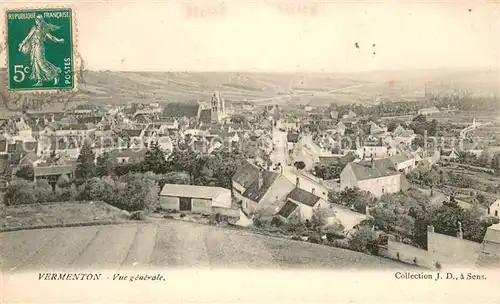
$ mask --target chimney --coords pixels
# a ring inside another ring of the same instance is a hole
[[[365,214],[366,216],[370,216],[370,213],[369,208],[367,205],[365,208]]]
[[[258,183],[259,189],[262,188],[263,184],[263,173],[262,175],[263,169],[261,169],[259,170]]]
[[[427,232],[430,233],[434,233],[434,226],[430,225],[428,226],[427,227]]]
[[[299,181],[299,177],[296,177],[296,187],[299,187],[299,183],[300,185]]]
[[[372,157],[371,159],[371,168],[374,169],[375,167],[374,159]]]
[[[312,194],[315,194],[315,188],[312,188],[311,191]]]

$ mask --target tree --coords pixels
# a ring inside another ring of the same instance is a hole
[[[33,181],[34,177],[34,169],[32,166],[28,165],[25,165],[21,167],[15,172],[16,177],[24,179],[29,181]]]
[[[167,163],[166,158],[164,151],[162,151],[157,142],[154,142],[145,154],[145,158],[143,162],[143,171],[145,172],[150,171],[156,173],[162,173],[166,172],[167,167]]]
[[[104,152],[103,154],[97,157],[96,162],[96,175],[100,177],[110,175],[114,173],[114,166],[110,156],[109,152]]]
[[[68,176],[67,174],[62,174],[58,179],[56,184],[59,188],[63,188],[70,187],[71,185],[71,181]]]
[[[6,206],[15,205],[32,204],[36,203],[36,196],[35,198],[33,183],[23,179],[19,179],[11,182],[10,183],[6,190],[5,197]]]
[[[42,203],[49,202],[53,201],[53,191],[52,187],[48,182],[47,180],[43,179],[40,179],[36,180],[36,186],[34,189],[35,198],[37,203]]]
[[[77,178],[84,179],[88,179],[94,177],[95,173],[95,154],[92,149],[90,145],[86,142],[85,142],[82,147],[79,154],[78,159],[78,164],[75,171]]]
[[[367,252],[370,244],[376,243],[376,235],[374,231],[370,227],[364,226],[360,226],[350,237],[348,241],[349,247],[353,250],[361,252]]]
[[[425,141],[423,136],[422,135],[418,135],[412,140],[411,144],[414,149],[421,147],[421,148],[425,147]]]
[[[158,185],[154,180],[147,178],[142,174],[138,173],[131,173],[123,177],[123,179],[126,184],[126,188],[121,199],[121,205],[120,207],[128,211],[151,210],[157,207],[159,196],[159,189]]]
[[[397,121],[393,120],[391,121],[390,121],[387,127],[387,131],[389,132],[393,132],[399,125],[399,123]]]
[[[306,164],[302,161],[298,161],[294,162],[294,167],[298,170],[303,170],[306,166]]]
[[[358,188],[347,188],[343,190],[336,196],[333,194],[329,193],[329,199],[338,200],[336,201],[330,201],[333,203],[339,203],[343,205],[353,209],[357,212],[362,213],[366,213],[366,208],[371,205],[372,205],[375,199],[373,195],[367,191],[361,190]]]

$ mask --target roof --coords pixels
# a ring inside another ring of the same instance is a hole
[[[419,110],[419,112],[440,112],[439,109],[438,109],[435,107],[432,107],[428,108],[424,108]]]
[[[225,188],[217,187],[200,186],[179,184],[165,184],[160,194],[162,196],[188,197],[205,198],[216,199],[222,192],[230,192],[230,190]]]
[[[299,188],[296,188],[290,192],[287,197],[288,198],[306,205],[312,207],[321,199],[317,196],[311,193]]]
[[[139,150],[133,149],[126,149],[114,150],[110,152],[110,156],[114,158],[120,157],[123,158],[127,157],[130,158],[135,159],[139,159],[145,156],[147,149],[144,148]]]
[[[60,166],[38,166],[34,167],[35,176],[42,176],[59,175],[72,173],[74,171],[74,167],[71,165],[64,165]]]
[[[279,176],[279,174],[271,171],[264,170],[262,173],[262,178],[263,178],[261,187],[259,187],[259,181],[258,176],[250,186],[246,190],[242,195],[247,198],[255,202],[259,202],[275,181]]]
[[[293,143],[297,143],[299,138],[299,134],[295,132],[288,132],[287,135],[287,142]]]
[[[260,169],[256,166],[250,163],[251,162],[246,162],[243,166],[239,167],[236,172],[233,176],[232,179],[243,186],[246,187],[250,186],[254,181],[258,179],[259,171]]]
[[[139,137],[142,131],[141,129],[125,129],[121,131],[121,134],[125,136],[132,137]]]
[[[373,169],[372,166],[371,161],[351,162],[347,164],[346,168],[350,169],[358,180],[365,180],[377,178],[397,175],[401,174],[393,168],[393,164],[389,158],[373,160]]]
[[[287,201],[283,207],[281,208],[277,214],[278,215],[282,216],[285,218],[287,218],[297,209],[298,205],[290,201]]]
[[[402,152],[404,153],[397,154],[389,157],[392,163],[396,164],[404,162],[416,158],[413,156],[408,152]]]
[[[500,199],[498,199],[488,207],[491,209],[496,208],[500,208]]]

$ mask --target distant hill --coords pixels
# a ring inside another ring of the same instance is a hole
[[[74,99],[74,103],[102,103],[123,104],[131,102],[154,103],[176,102],[188,100],[208,100],[214,90],[218,90],[228,100],[240,101],[246,99],[257,104],[275,103],[328,104],[334,101],[340,103],[349,103],[356,102],[368,104],[377,103],[381,100],[417,100],[424,97],[426,85],[444,87],[467,89],[477,94],[499,94],[499,70],[419,70],[417,71],[378,71],[346,74],[336,73],[254,73],[219,72],[128,72],[106,71],[84,71],[82,78],[84,83],[79,86],[80,94]],[[0,73],[0,90],[5,84],[5,68]]]

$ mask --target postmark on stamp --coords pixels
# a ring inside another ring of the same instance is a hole
[[[49,8],[41,9],[6,10],[6,37],[8,73],[8,87],[9,91],[26,92],[43,92],[72,90],[76,88],[76,76],[75,61],[73,13],[70,8]]]

